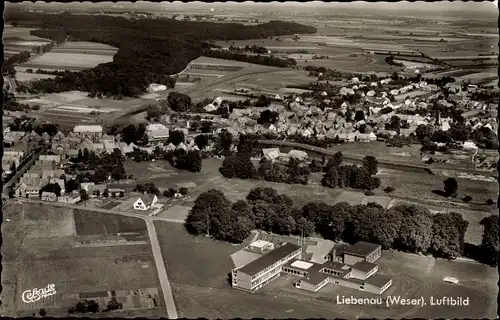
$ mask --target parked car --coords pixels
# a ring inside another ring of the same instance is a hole
[[[454,284],[458,284],[459,282],[459,280],[453,277],[445,277],[443,280],[447,283]]]

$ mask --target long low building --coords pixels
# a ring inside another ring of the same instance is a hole
[[[291,243],[287,243],[271,251],[246,265],[233,269],[232,274],[232,287],[250,292],[254,292],[275,279],[282,273],[300,277],[293,285],[297,288],[309,291],[316,292],[328,284],[338,285],[377,294],[381,294],[392,285],[392,278],[378,274],[379,268],[374,262],[381,257],[381,245],[364,242],[359,242],[352,246],[344,245],[337,253],[337,249],[332,250],[328,257],[329,261],[322,264],[301,260],[302,248]]]
[[[235,288],[250,292],[254,292],[278,277],[282,271],[282,267],[292,259],[296,259],[301,257],[302,250],[300,246],[289,243],[286,243],[244,266],[232,270],[232,286]]]

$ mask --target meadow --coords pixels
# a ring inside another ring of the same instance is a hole
[[[75,246],[81,241],[98,241],[106,235],[103,226],[107,225],[109,231],[114,226],[118,226],[120,230],[129,231],[134,222],[115,216],[104,214],[75,214],[75,219],[71,209],[35,204],[10,202],[4,209],[5,216],[12,221],[2,225],[3,238],[7,240],[2,247],[4,269],[2,276],[3,293],[0,314],[7,316],[30,316],[41,308],[45,308],[50,316],[68,316],[67,310],[79,299],[66,299],[66,297],[82,294],[91,295],[101,291],[124,290],[143,288],[159,288],[155,265],[149,244],[143,244],[123,246],[113,246],[87,247]],[[48,299],[44,299],[32,304],[23,303],[19,296],[22,291],[45,287],[49,284],[54,284],[57,294]],[[154,313],[163,307],[161,303],[155,308],[146,310],[144,314]],[[143,314],[142,309],[126,311],[133,315],[138,316]],[[82,231],[88,236],[81,236]]]

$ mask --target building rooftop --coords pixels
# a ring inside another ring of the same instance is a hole
[[[252,276],[256,274],[262,270],[270,266],[281,259],[297,250],[301,249],[301,247],[297,245],[291,243],[287,243],[271,251],[265,255],[248,264],[237,270]]]
[[[352,266],[353,269],[366,273],[367,273],[373,270],[373,269],[377,267],[377,265],[364,260],[357,263]]]
[[[317,272],[315,272],[301,279],[301,281],[303,281],[312,285],[317,285],[323,281],[324,280],[330,277],[330,275]]]
[[[379,288],[380,288],[387,284],[390,280],[391,282],[391,278],[383,275],[377,274],[375,274],[373,275],[364,281],[368,284]]]
[[[102,133],[103,131],[103,130],[102,126],[98,125],[76,125],[74,128],[73,132],[78,133],[88,132],[91,133]]]
[[[313,263],[308,262],[300,260],[295,260],[290,266],[306,270],[313,266]]]
[[[344,252],[346,254],[363,257],[365,258],[375,251],[381,247],[380,245],[362,241],[360,241],[346,249]]]
[[[250,244],[250,246],[258,248],[262,248],[272,243],[270,243],[270,242],[262,240],[258,240]]]

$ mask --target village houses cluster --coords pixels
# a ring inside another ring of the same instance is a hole
[[[452,105],[452,100],[458,106],[467,110],[463,115],[468,125],[475,129],[484,126],[496,131],[498,124],[496,118],[489,112],[497,109],[497,105],[471,100],[470,96],[477,88],[471,84],[465,91],[461,85],[449,83],[444,87],[452,92],[446,100],[437,85],[429,84],[423,81],[395,88],[391,84],[392,80],[388,78],[375,82],[364,83],[355,77],[350,80],[350,85],[342,87],[337,94],[341,96],[349,96],[358,93],[362,96],[358,102],[351,104],[347,101],[343,102],[338,110],[329,107],[320,108],[321,104],[328,105],[334,97],[325,91],[321,92],[321,99],[296,95],[286,98],[279,95],[272,96],[273,100],[268,107],[251,107],[244,109],[233,109],[228,118],[220,120],[234,136],[241,134],[269,134],[285,137],[298,135],[307,138],[314,137],[321,140],[326,138],[333,139],[337,138],[349,142],[366,142],[375,141],[380,135],[390,137],[398,134],[397,130],[386,130],[385,126],[394,115],[406,123],[406,127],[400,129],[399,134],[406,137],[415,132],[417,127],[422,124],[429,124],[438,129],[445,131],[449,129],[452,121],[449,117],[443,118],[437,113],[429,112],[422,114],[414,113],[419,109],[426,110],[432,106],[430,102],[437,99],[437,103],[446,107]],[[278,122],[271,124],[259,124],[258,120],[261,112],[267,109],[279,113]],[[208,112],[215,111],[223,100],[219,97],[203,109]],[[363,119],[355,119],[356,112],[363,112]],[[349,109],[351,113],[351,119],[347,119],[346,114]],[[382,91],[381,88],[388,87],[389,91]],[[390,110],[390,112],[380,112],[383,110]],[[486,112],[487,116],[479,116]],[[391,101],[390,96],[396,98]]]

